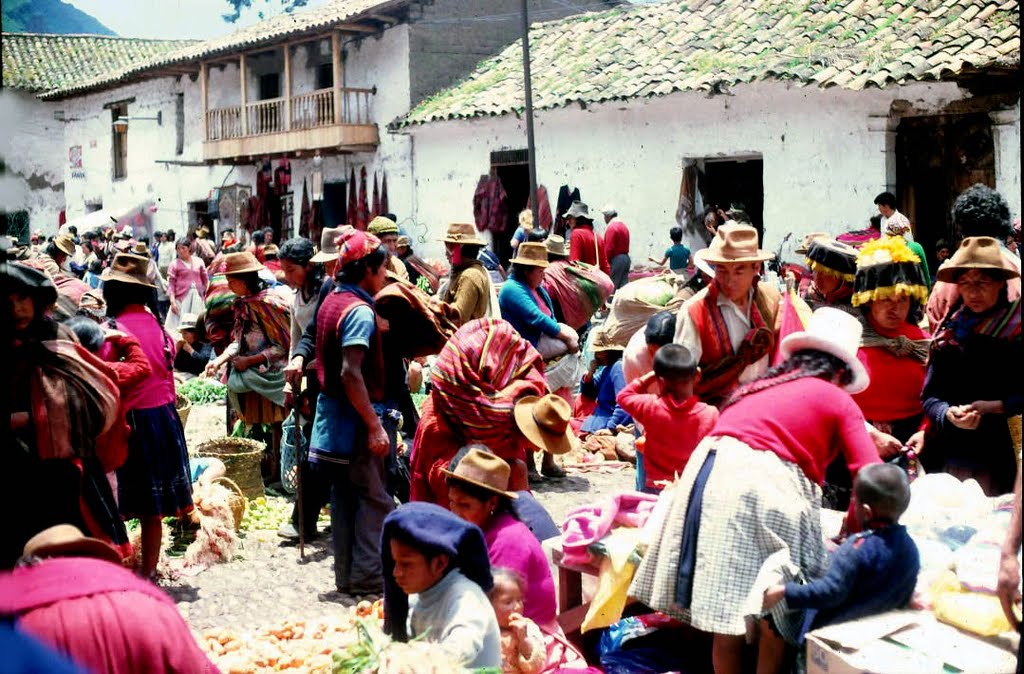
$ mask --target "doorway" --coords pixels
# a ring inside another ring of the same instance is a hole
[[[896,130],[896,183],[899,208],[913,223],[915,238],[928,254],[930,267],[935,269],[934,248],[937,241],[942,238],[954,245],[957,237],[953,225],[951,211],[956,196],[976,182],[995,188],[995,161],[991,122],[986,112],[968,114],[909,117],[902,118]]]
[[[734,206],[745,211],[750,218],[752,224],[758,231],[759,236],[763,241],[763,218],[764,200],[763,177],[763,160],[759,154],[751,157],[703,158],[703,176],[699,176],[698,183],[705,206],[715,205],[725,211]]]
[[[506,226],[503,232],[493,234],[493,250],[506,268],[512,253],[511,240],[518,226],[518,214],[527,207],[530,193],[528,151],[524,149],[520,150],[491,152],[491,173],[497,176],[506,192],[507,216]]]

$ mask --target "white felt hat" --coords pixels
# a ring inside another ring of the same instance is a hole
[[[786,359],[799,350],[811,349],[828,353],[842,360],[853,375],[853,380],[844,389],[851,394],[859,393],[866,389],[870,381],[869,375],[857,356],[863,329],[861,323],[853,316],[841,310],[829,307],[823,307],[814,311],[808,324],[806,330],[793,333],[784,338],[780,345],[780,353]]]

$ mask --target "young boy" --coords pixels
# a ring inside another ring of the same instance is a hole
[[[439,643],[468,669],[501,666],[501,637],[495,614],[486,593],[491,590],[493,583],[485,540],[480,529],[433,503],[411,502],[393,511],[385,518],[382,535],[382,561],[385,578],[385,629],[397,642],[420,637]]]
[[[718,418],[718,409],[700,402],[694,394],[694,388],[700,377],[700,371],[690,351],[681,345],[667,344],[658,349],[654,357],[653,371],[635,380],[619,392],[617,399],[618,405],[646,429],[642,451],[645,476],[644,492],[659,493],[667,482],[683,471],[688,460],[699,443],[712,429]]]
[[[909,480],[903,470],[891,464],[871,464],[859,470],[854,487],[856,517],[864,530],[848,539],[834,554],[827,575],[806,585],[791,583],[770,587],[764,594],[764,609],[768,610],[785,598],[789,609],[807,609],[803,632],[830,624],[844,622],[906,606],[912,598],[920,566],[918,549],[903,525],[898,524],[899,518],[906,509],[910,500]]]
[[[686,273],[689,266],[690,258],[690,251],[682,242],[683,229],[679,226],[675,226],[670,229],[670,235],[673,245],[666,250],[664,256],[660,261],[652,257],[647,258],[651,261],[661,266],[668,260],[670,269],[674,274],[682,275]]]

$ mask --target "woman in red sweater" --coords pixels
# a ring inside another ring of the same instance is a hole
[[[825,551],[820,522],[821,487],[827,465],[841,453],[851,473],[880,460],[861,413],[851,396],[867,387],[868,375],[856,355],[862,329],[856,318],[835,308],[822,308],[814,313],[806,331],[788,335],[779,346],[786,360],[759,379],[735,392],[723,405],[718,423],[694,452],[671,497],[671,504],[661,531],[647,551],[629,593],[646,604],[713,635],[713,663],[716,674],[740,672],[748,617],[760,619],[759,672],[779,671],[785,651],[783,639],[795,645],[799,632],[800,616],[780,605],[766,613],[762,611],[763,593],[772,581],[819,576],[824,572]]]

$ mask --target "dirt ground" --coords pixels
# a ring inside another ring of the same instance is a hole
[[[321,601],[320,595],[333,590],[333,558],[329,534],[306,544],[305,558],[300,560],[297,547],[282,541],[276,534],[277,523],[290,511],[290,500],[270,497],[265,507],[277,514],[258,524],[267,528],[243,531],[238,557],[230,563],[216,565],[196,575],[162,581],[161,585],[174,597],[182,614],[195,631],[216,627],[249,629],[290,618],[316,619],[340,611],[339,605],[351,605],[355,600],[345,596],[335,596]],[[567,478],[547,481],[535,487],[537,497],[559,524],[571,509],[632,488],[633,472],[631,468],[606,467],[581,470],[569,469]],[[186,425],[186,437],[191,450],[208,439],[226,435],[223,405],[193,407]]]

